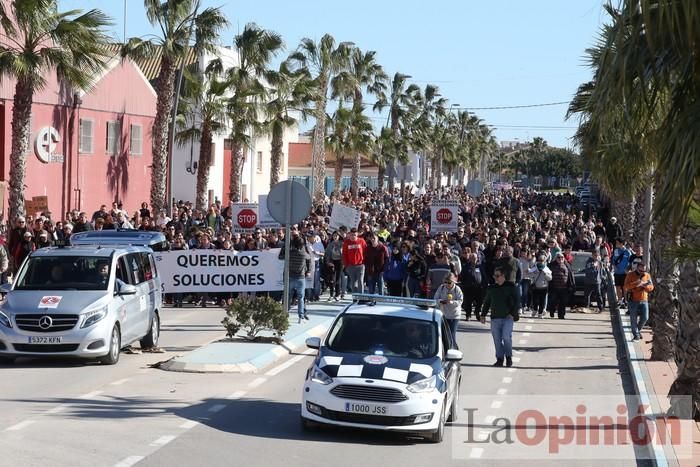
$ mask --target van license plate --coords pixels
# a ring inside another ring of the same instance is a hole
[[[62,337],[58,336],[28,336],[28,344],[58,344],[62,342]]]
[[[345,411],[349,413],[354,413],[374,415],[386,415],[387,411],[387,407],[379,405],[345,402]]]

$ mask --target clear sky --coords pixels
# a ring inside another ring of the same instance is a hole
[[[376,50],[378,60],[391,76],[397,71],[410,75],[417,85],[435,84],[451,103],[471,110],[495,128],[497,139],[526,141],[540,135],[553,146],[568,146],[577,124],[575,120],[565,121],[566,104],[519,109],[479,110],[480,107],[514,106],[569,101],[579,84],[589,79],[591,75],[583,60],[584,49],[592,44],[605,15],[602,10],[603,0],[356,0],[341,3],[327,0],[277,0],[273,1],[203,0],[204,6],[221,6],[232,25],[221,40],[230,46],[234,34],[250,21],[283,35],[288,52],[293,50],[302,37],[319,38],[328,32],[340,41],[351,41],[364,50]],[[124,0],[59,0],[60,9],[99,7],[114,18],[114,39],[123,40]],[[127,0],[126,37],[143,36],[155,32],[146,21],[142,0]],[[379,126],[385,118],[374,114],[375,121]]]

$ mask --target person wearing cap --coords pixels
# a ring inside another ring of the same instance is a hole
[[[610,243],[618,238],[623,238],[624,232],[622,227],[619,223],[616,217],[611,217],[610,220],[605,229],[607,239]]]
[[[42,230],[36,240],[36,249],[44,248],[52,246],[52,242],[49,239],[49,235],[47,231],[43,230]]]
[[[624,285],[624,291],[629,297],[628,302],[631,325],[631,329],[633,336],[632,340],[637,342],[641,337],[641,330],[648,320],[649,316],[648,298],[648,294],[653,291],[654,287],[651,277],[646,271],[646,266],[640,257],[635,261],[633,270],[626,275]]]
[[[452,341],[457,345],[457,332],[461,311],[461,307],[463,300],[463,292],[457,284],[457,277],[450,272],[444,279],[442,284],[437,288],[434,297],[449,327],[452,337]]]
[[[575,290],[575,280],[572,270],[566,261],[563,253],[560,252],[556,254],[554,262],[549,266],[552,273],[552,279],[549,286],[549,305],[550,317],[553,318],[555,311],[559,319],[565,319],[566,308],[570,301]]]

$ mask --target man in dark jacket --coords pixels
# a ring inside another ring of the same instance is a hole
[[[298,320],[300,324],[303,319],[309,319],[308,315],[304,308],[304,302],[306,278],[310,276],[311,267],[312,267],[311,258],[306,249],[302,239],[298,234],[293,236],[290,240],[289,263],[289,302],[290,304],[296,291],[298,302]],[[284,259],[284,249],[280,249],[279,259]]]
[[[494,272],[495,283],[487,289],[480,315],[481,324],[485,324],[487,315],[491,313],[491,331],[495,347],[496,361],[493,366],[503,367],[504,356],[508,367],[512,366],[512,334],[514,322],[519,319],[518,308],[518,297],[516,285],[506,283],[504,271],[498,267]]]
[[[608,242],[611,242],[618,238],[623,238],[623,229],[621,225],[620,225],[615,217],[611,217],[610,220],[605,229]]]
[[[559,319],[565,319],[566,308],[575,289],[575,282],[573,272],[565,260],[562,252],[556,254],[554,262],[549,265],[552,275],[552,280],[549,285],[549,297],[550,317],[553,318],[556,310]]]
[[[483,266],[477,263],[477,255],[466,249],[464,249],[460,258],[462,266],[460,276],[460,286],[463,292],[464,300],[463,298],[462,307],[466,316],[466,320],[470,319],[473,308],[475,311],[475,315],[478,315],[482,303],[484,276]]]
[[[365,265],[365,275],[369,294],[383,294],[383,282],[382,277],[388,256],[388,252],[386,247],[383,243],[379,242],[377,235],[375,233],[371,233],[366,237],[369,243],[365,251],[364,263]]]
[[[586,306],[590,307],[592,297],[596,300],[599,314],[603,309],[603,302],[602,298],[601,287],[603,276],[603,269],[599,251],[594,250],[590,258],[587,260],[584,271],[585,275],[584,284],[584,293]]]

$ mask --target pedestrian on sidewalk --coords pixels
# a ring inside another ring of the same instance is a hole
[[[649,316],[648,295],[654,288],[652,280],[650,276],[646,271],[646,267],[643,261],[639,260],[634,265],[634,270],[628,273],[625,279],[624,286],[625,293],[628,294],[628,304],[630,315],[631,325],[631,329],[633,336],[632,340],[635,341],[641,338],[641,330],[648,320]]]
[[[302,319],[309,319],[307,312],[305,310],[304,303],[306,280],[310,275],[312,264],[312,260],[301,237],[297,234],[290,239],[289,263],[289,303],[291,304],[295,292],[296,292],[298,301],[298,322],[301,323]],[[284,259],[284,250],[281,249],[279,259]]]
[[[461,307],[463,300],[463,294],[460,288],[456,283],[457,280],[455,274],[449,273],[445,278],[443,282],[438,288],[434,296],[450,329],[453,342],[457,344],[456,334],[461,312]]]
[[[493,366],[502,367],[505,359],[508,367],[512,367],[512,335],[514,322],[520,319],[518,311],[519,306],[516,286],[510,283],[506,283],[506,279],[503,268],[496,268],[494,272],[495,284],[487,288],[480,315],[482,324],[486,324],[486,316],[491,313],[491,331],[496,353],[496,361]]]

